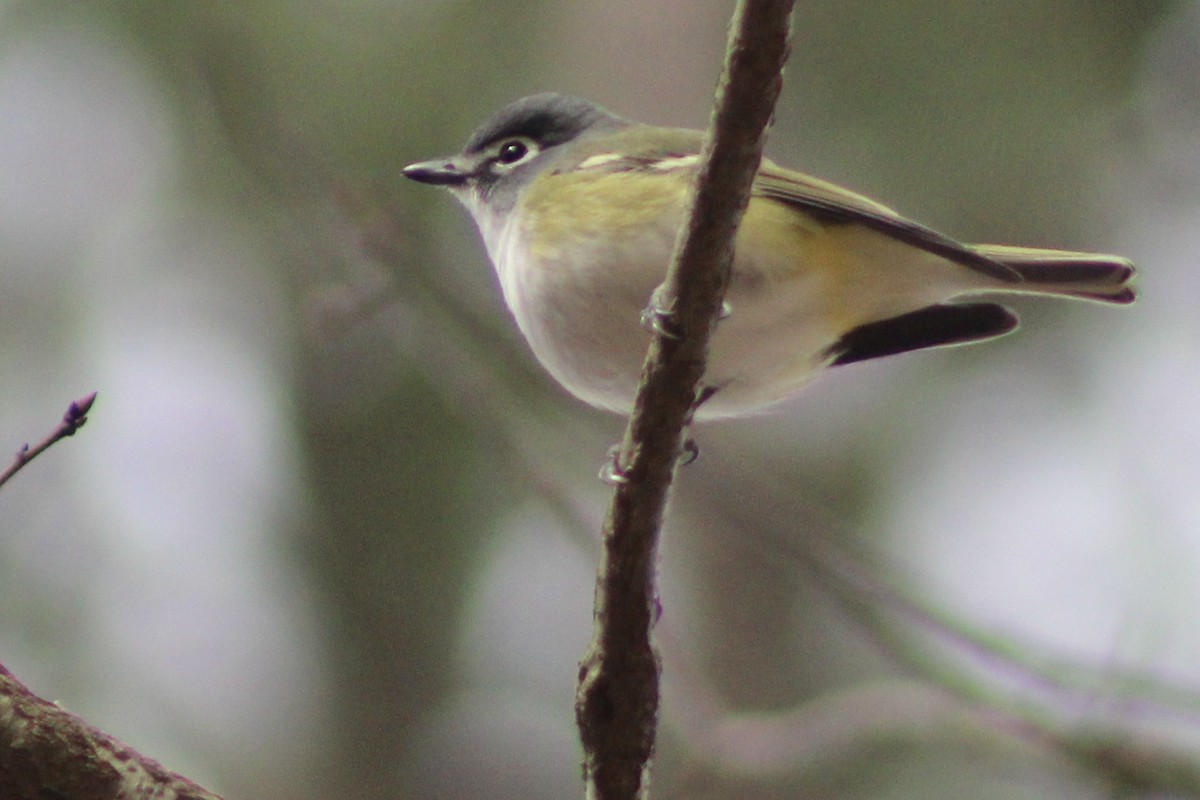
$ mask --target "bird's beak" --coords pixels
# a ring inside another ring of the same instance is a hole
[[[439,159],[432,161],[415,163],[404,167],[402,171],[405,177],[421,183],[445,186],[453,188],[465,185],[470,177],[469,173],[465,171],[452,159]]]

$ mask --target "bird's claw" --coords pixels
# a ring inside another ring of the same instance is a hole
[[[697,444],[693,438],[689,436],[684,441],[676,462],[676,467],[685,467],[695,462],[698,458],[700,454],[700,450]]]
[[[682,337],[682,331],[676,321],[676,313],[671,302],[665,302],[662,297],[665,293],[660,286],[652,295],[649,304],[641,311],[640,320],[642,327],[651,333],[660,335],[672,339],[678,339]],[[732,307],[728,302],[723,300],[716,320],[721,321],[731,316],[732,312]]]
[[[651,333],[671,339],[681,339],[682,333],[675,320],[675,311],[661,304],[656,297],[642,310],[640,318],[642,327]]]
[[[604,483],[615,486],[628,483],[629,478],[626,466],[621,463],[622,446],[618,443],[609,449],[607,458],[599,470],[599,477]]]

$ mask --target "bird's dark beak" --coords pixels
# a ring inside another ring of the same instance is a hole
[[[439,159],[432,161],[415,163],[404,167],[402,171],[405,177],[421,183],[445,186],[452,188],[465,185],[470,176],[453,159]]]

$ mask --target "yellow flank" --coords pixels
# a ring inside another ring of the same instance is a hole
[[[793,277],[797,271],[796,261],[806,260],[810,263],[829,263],[828,269],[837,269],[828,260],[837,261],[842,254],[828,249],[828,239],[820,234],[826,233],[826,227],[810,216],[774,201],[754,197],[750,202],[739,229],[737,243],[744,248],[746,242],[753,242],[753,251],[747,250],[745,254],[754,256],[753,266],[768,281],[781,278]]]
[[[741,286],[752,292],[758,286],[761,298],[802,291],[811,300],[800,307],[807,307],[812,325],[830,332],[844,330],[857,324],[857,317],[848,301],[852,299],[846,292],[846,280],[855,272],[854,255],[831,229],[812,217],[772,200],[754,198],[750,202],[738,233],[735,269],[729,300],[737,310]]]
[[[814,323],[837,335],[862,324],[900,314],[944,298],[943,291],[952,293],[955,280],[971,281],[974,277],[969,271],[857,224],[827,224],[784,203],[757,197],[750,204],[739,232],[734,291],[739,283],[763,283],[766,292],[787,291],[790,284],[809,298],[807,307]]]

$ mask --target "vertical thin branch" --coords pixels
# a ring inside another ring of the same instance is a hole
[[[731,272],[734,236],[749,199],[750,188],[760,162],[765,135],[782,83],[781,71],[787,56],[792,0],[741,0],[735,13],[715,110],[703,151],[689,218],[679,237],[665,283],[665,297],[671,298],[671,336],[656,334],[650,346],[635,406],[618,456],[625,481],[618,486],[605,524],[596,591],[593,639],[580,664],[576,709],[584,752],[584,773],[588,797],[598,800],[628,800],[648,797],[648,770],[655,743],[659,698],[659,659],[650,637],[656,610],[655,563],[658,535],[683,438],[682,432],[704,373],[709,337],[717,320]]]

